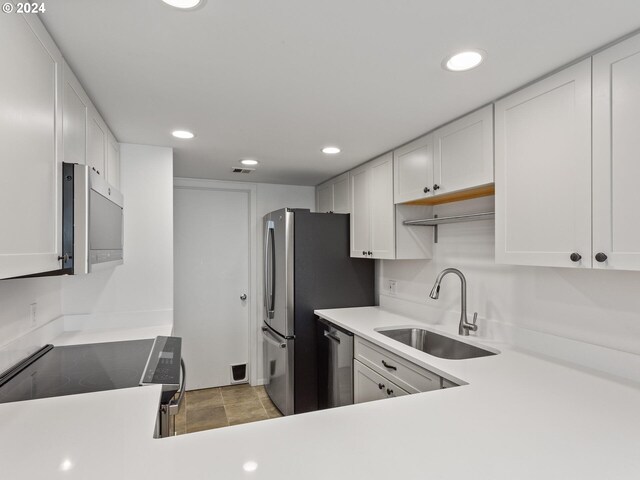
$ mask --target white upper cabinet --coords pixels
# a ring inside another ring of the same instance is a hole
[[[107,138],[107,162],[106,166],[107,182],[115,187],[115,188],[120,189],[120,147],[114,136],[109,132]]]
[[[2,15],[2,27],[0,31],[0,57],[3,61],[0,81],[0,171],[0,217],[3,232],[0,236],[0,279],[60,269],[59,257],[61,249],[61,198],[60,191],[62,151],[62,56],[35,15]]]
[[[393,154],[388,153],[353,170],[349,173],[351,204],[351,256],[356,257],[380,259],[418,259],[431,258],[432,242],[430,232],[421,227],[403,225],[403,221],[429,216],[431,207],[421,207],[401,205],[394,205],[393,173]]]
[[[447,201],[446,196],[453,193],[467,191],[475,188],[492,184],[494,180],[493,123],[493,106],[489,105],[444,126],[394,151],[394,203],[416,202],[427,204],[435,204]],[[476,196],[493,193],[493,190],[486,190]]]
[[[494,183],[494,154],[493,105],[489,105],[440,128],[433,133],[433,139],[434,151],[433,155],[434,173],[433,189],[434,195],[440,195]]]
[[[82,87],[73,73],[65,62],[63,76],[63,161],[69,163],[86,164],[86,154],[87,114],[90,103]]]
[[[350,172],[351,210],[350,224],[351,226],[351,257],[372,258],[369,253],[371,245],[370,241],[371,237],[371,206],[370,202],[371,190],[371,185],[369,163],[357,168]]]
[[[394,162],[394,203],[402,203],[422,199],[433,195],[433,153],[434,151],[433,136],[428,134],[397,149],[393,152]]]
[[[495,108],[496,240],[496,262],[525,265],[584,267],[591,267],[591,60],[587,59],[519,91],[497,102]]]
[[[101,175],[105,175],[107,147],[107,127],[102,119],[94,108],[90,108],[88,114],[87,137],[86,135],[87,147],[87,165],[93,169]]]
[[[320,185],[316,189],[316,203],[317,211],[323,213],[331,212],[332,213],[350,213],[350,197],[349,193],[350,185],[348,171]]]
[[[369,163],[370,201],[370,213],[371,217],[370,224],[371,231],[370,244],[371,257],[381,259],[395,259],[395,208],[393,200],[393,159],[391,153]]]
[[[593,56],[593,261],[594,268],[640,270],[640,191],[638,184],[640,174],[640,36],[635,36]]]

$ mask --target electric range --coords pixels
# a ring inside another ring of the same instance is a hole
[[[32,400],[157,384],[162,385],[157,431],[157,436],[171,436],[174,432],[174,416],[184,395],[185,379],[184,363],[181,357],[181,339],[177,337],[159,337],[150,339],[53,347],[48,344],[4,372],[0,376],[0,403]]]

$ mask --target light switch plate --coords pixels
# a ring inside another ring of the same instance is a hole
[[[387,280],[387,287],[386,289],[388,294],[395,295],[396,295],[397,291],[397,281],[392,279],[388,279],[390,280]]]

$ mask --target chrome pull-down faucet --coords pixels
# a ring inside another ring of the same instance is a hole
[[[476,331],[478,328],[476,324],[477,318],[477,312],[474,313],[473,321],[470,323],[467,318],[466,303],[466,278],[460,270],[453,268],[446,268],[439,274],[431,291],[429,297],[437,300],[439,296],[441,281],[447,274],[452,273],[458,276],[461,281],[461,314],[458,331],[459,335],[465,336],[469,336],[469,330]]]

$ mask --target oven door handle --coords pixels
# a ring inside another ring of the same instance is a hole
[[[184,360],[181,358],[180,366],[182,375],[181,384],[178,394],[177,398],[171,400],[168,405],[168,415],[176,415],[185,396],[186,380],[186,369]]]

